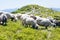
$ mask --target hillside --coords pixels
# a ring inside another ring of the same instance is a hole
[[[54,17],[56,15],[57,17],[59,13],[60,15],[60,12],[55,11],[49,8],[44,7],[37,5],[28,5],[26,6],[21,7],[23,8],[16,9],[18,10],[11,12],[14,13],[24,13],[22,14],[27,13],[31,13],[37,15],[43,15],[45,17],[50,16]]]
[[[47,13],[55,12],[51,9],[47,8],[37,5],[29,5],[25,6],[11,13],[19,13],[17,12],[23,13],[21,12],[25,13],[23,12],[28,12],[35,11],[33,12],[37,11],[36,12],[38,11],[40,13],[44,13],[49,12]]]
[[[11,20],[8,20],[8,22],[7,22],[7,26],[2,26],[2,25],[0,25],[0,40],[60,40],[60,27],[57,26],[55,29],[54,27],[51,26],[50,27],[48,27],[48,29],[45,29],[45,27],[44,26],[39,26],[39,29],[34,29],[30,27],[26,27],[22,25],[22,23],[21,20],[19,20],[17,22],[13,22]],[[56,15],[59,15],[60,16],[60,12],[53,11],[52,9],[48,9],[49,8],[42,7],[37,5],[28,5],[28,6],[25,6],[11,13],[25,13],[25,12],[31,12],[32,9],[36,10],[34,11],[34,12],[31,13],[37,13],[38,12],[40,14],[40,13],[44,15],[46,14],[46,9],[48,13],[51,13],[52,12],[52,14],[48,14],[49,17],[51,15],[51,16],[56,16]],[[37,11],[37,9],[39,10]],[[35,12],[35,11],[37,11],[37,12]]]
[[[22,21],[13,22],[9,20],[7,24],[9,25],[5,26],[0,25],[0,40],[60,40],[60,28],[59,27],[55,28],[51,26],[52,27],[48,27],[48,29],[44,29],[46,28],[43,26],[39,26],[39,29],[37,30],[30,27],[27,27],[27,28],[22,25],[21,22]]]

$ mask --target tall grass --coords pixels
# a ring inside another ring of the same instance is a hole
[[[29,27],[28,27],[27,28],[22,25],[21,23],[21,21],[13,22],[12,21],[8,20],[7,26],[2,26],[2,25],[0,25],[0,40],[60,40],[60,28],[57,27],[55,30],[52,26],[52,30],[50,29],[49,28],[51,28],[51,27],[48,27],[48,29],[41,29],[41,28],[44,28],[45,27],[39,26],[40,29],[37,30]],[[49,36],[49,32],[51,32],[50,36]],[[49,38],[48,38],[49,37]]]

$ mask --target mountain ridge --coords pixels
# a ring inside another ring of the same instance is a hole
[[[51,8],[56,11],[60,11],[60,8]]]
[[[11,9],[6,9],[0,11],[11,12],[15,11],[19,8],[13,8]]]

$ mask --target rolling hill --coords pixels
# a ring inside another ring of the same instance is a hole
[[[20,12],[21,13],[34,11],[35,12],[39,11],[37,12],[41,13],[44,13],[49,12],[47,13],[55,12],[51,9],[47,8],[37,5],[29,5],[25,6],[17,10],[12,12],[12,13],[16,13]]]
[[[23,8],[16,9],[18,10],[11,12],[14,13],[23,13],[21,14],[27,13],[31,13],[37,15],[43,15],[45,17],[50,16],[55,17],[52,15],[56,15],[60,14],[60,12],[56,11],[55,11],[51,8],[47,8],[42,6],[36,5],[29,5],[25,6],[21,7]]]
[[[39,26],[39,29],[34,29],[30,27],[27,27],[23,26],[21,20],[16,21],[18,22],[13,22],[10,20],[8,20],[7,25],[8,26],[4,26],[0,25],[0,40],[60,40],[60,27],[56,26],[58,27],[55,28],[51,26],[47,28],[49,29],[45,29],[45,27],[43,26]],[[33,13],[39,12],[40,15],[40,13],[45,14],[46,12],[51,13],[51,12],[53,13],[48,15],[49,17],[49,15],[53,16],[60,15],[60,12],[57,12],[51,9],[40,6],[36,5],[27,5],[29,6],[25,6],[17,10],[12,12],[13,13],[20,13],[31,12],[32,10],[32,9],[36,11],[32,12]]]

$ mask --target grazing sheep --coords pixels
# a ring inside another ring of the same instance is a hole
[[[30,16],[26,14],[23,14],[21,17],[22,22],[23,26],[26,19],[27,18],[31,17]]]
[[[47,17],[47,19],[49,19],[53,24],[54,17],[53,19],[51,16]]]
[[[5,14],[1,14],[3,15],[0,15],[0,24],[5,25],[7,25],[7,16]]]
[[[53,22],[57,25],[55,26],[60,26],[60,21],[56,20]]]
[[[35,22],[37,21],[32,18],[28,17],[24,20],[23,24],[28,27],[29,26],[30,26],[31,24],[32,28],[38,29],[38,24]]]
[[[7,19],[11,19],[11,21],[17,21],[18,19],[17,18],[17,14],[8,13],[4,13],[7,17]]]
[[[36,20],[36,17],[34,15],[30,15],[30,17]]]
[[[38,18],[36,20],[38,25],[40,25],[45,26],[46,30],[48,26],[54,26],[55,28],[56,24],[51,22],[50,19],[44,18],[42,18],[38,16],[35,16]]]
[[[18,21],[17,14],[11,14],[11,18],[10,16],[11,21],[15,21],[16,23],[17,19]]]
[[[18,12],[16,17],[20,20],[21,17],[23,15],[19,13]]]

